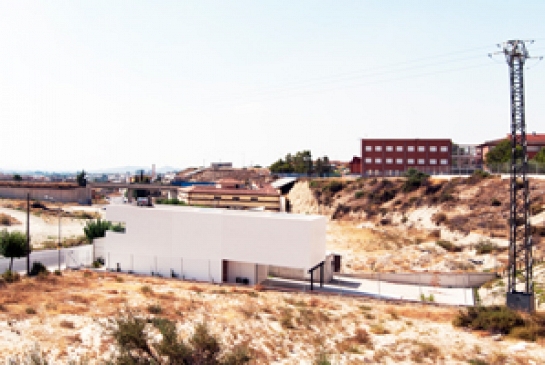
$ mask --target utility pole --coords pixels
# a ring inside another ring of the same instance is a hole
[[[529,56],[525,42],[521,40],[510,40],[500,45],[509,67],[510,83],[511,129],[510,200],[508,281],[506,297],[506,305],[510,308],[530,312],[535,310],[533,278],[532,240],[529,219],[529,186],[527,177],[528,167],[524,96],[524,65]],[[517,276],[523,283],[525,288],[521,291],[517,290]]]
[[[30,233],[29,235],[30,229],[29,230],[30,220],[30,192],[27,192],[27,212],[26,233],[26,237],[27,243],[26,241],[27,257],[26,263],[27,265],[27,276],[31,275],[30,274],[30,251],[31,253],[30,246]]]

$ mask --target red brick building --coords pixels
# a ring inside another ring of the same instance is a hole
[[[361,174],[361,170],[362,166],[361,162],[361,158],[357,156],[354,156],[352,160],[348,163],[350,172],[352,174]]]
[[[430,174],[449,173],[451,164],[452,142],[450,139],[361,139],[361,176],[397,176],[401,175],[410,168],[415,168],[419,170]]]

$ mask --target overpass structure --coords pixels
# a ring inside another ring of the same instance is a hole
[[[134,198],[132,192],[136,190],[146,190],[153,191],[168,192],[169,198],[176,198],[178,194],[179,187],[171,185],[155,184],[129,183],[123,183],[101,182],[91,182],[87,184],[91,189],[95,189],[99,188],[104,189],[127,189],[127,198],[129,202]]]

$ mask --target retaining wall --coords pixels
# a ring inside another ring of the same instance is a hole
[[[431,286],[457,288],[479,287],[490,280],[497,278],[496,273],[434,273],[425,272],[421,273],[373,273],[351,274],[340,274],[336,276],[345,277],[360,278],[364,279],[379,280],[387,282],[407,284]]]
[[[30,198],[34,200],[44,200],[45,196],[51,198],[56,202],[76,202],[80,204],[91,204],[92,199],[91,188],[87,187],[75,187],[55,188],[34,186],[32,187],[10,187],[0,186],[0,198],[19,199],[26,199],[28,193],[30,193]]]

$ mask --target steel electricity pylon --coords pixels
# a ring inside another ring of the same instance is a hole
[[[510,85],[511,119],[511,136],[510,197],[509,234],[509,244],[508,279],[506,303],[509,308],[531,312],[535,309],[533,277],[532,238],[529,217],[529,185],[527,177],[528,167],[524,96],[524,65],[529,56],[525,42],[521,40],[510,40],[500,45],[509,67]]]

